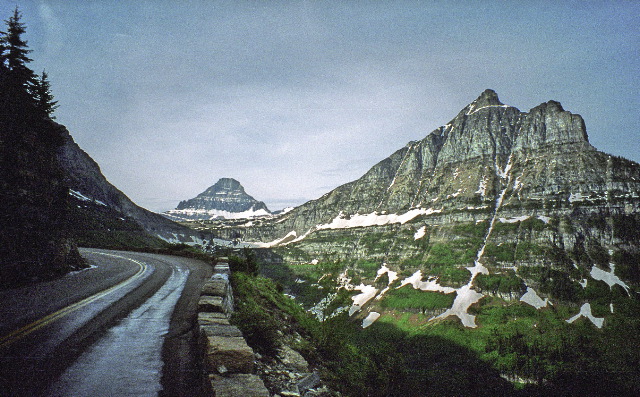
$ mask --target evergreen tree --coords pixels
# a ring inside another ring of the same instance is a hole
[[[28,281],[49,278],[64,273],[80,257],[69,238],[66,224],[68,216],[68,187],[64,181],[64,173],[57,156],[64,142],[63,127],[53,122],[49,117],[56,106],[45,71],[37,80],[26,64],[32,60],[26,56],[30,51],[22,37],[26,29],[20,21],[21,16],[17,8],[6,22],[8,30],[0,33],[0,204],[0,288],[15,286]]]
[[[23,40],[22,36],[26,31],[26,27],[21,21],[22,16],[17,7],[16,7],[12,16],[5,22],[7,26],[7,32],[2,32],[2,36],[0,42],[4,50],[3,61],[8,72],[8,76],[13,83],[20,86],[24,89],[28,89],[33,82],[35,77],[34,73],[26,65],[33,60],[26,55],[32,51],[27,48],[27,41]]]
[[[58,108],[57,101],[53,100],[53,96],[51,92],[50,85],[46,71],[43,70],[42,74],[35,80],[33,85],[31,88],[31,93],[35,101],[36,108],[53,120],[56,116],[52,116],[53,112]]]

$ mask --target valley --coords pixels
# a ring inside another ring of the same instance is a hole
[[[418,142],[412,142],[359,178],[284,214],[244,220],[209,220],[187,223],[207,236],[235,240],[238,246],[257,248],[261,274],[272,279],[320,321],[353,330],[346,338],[355,344],[371,337],[375,346],[416,337],[437,338],[469,350],[528,395],[566,389],[568,394],[608,390],[636,390],[628,380],[638,378],[633,364],[635,353],[621,351],[628,331],[638,328],[639,250],[640,165],[596,150],[589,144],[583,120],[552,100],[525,113],[501,103],[494,91],[487,90],[449,122]],[[612,381],[594,377],[597,369],[614,365],[621,375]],[[427,364],[411,376],[425,380],[433,369]],[[627,358],[607,363],[611,349]]]

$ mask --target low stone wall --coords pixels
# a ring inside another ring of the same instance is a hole
[[[203,361],[205,389],[214,397],[269,397],[270,395],[262,380],[255,373],[255,355],[253,349],[248,346],[239,329],[229,323],[229,317],[233,310],[233,295],[229,279],[230,273],[228,262],[224,257],[214,266],[214,274],[203,286],[198,306],[198,321],[200,332],[200,344],[203,355]]]

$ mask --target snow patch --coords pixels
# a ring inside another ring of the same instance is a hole
[[[103,206],[108,207],[108,205],[103,202],[99,200],[88,197],[77,191],[72,189],[69,189],[69,195],[81,201],[90,202]]]
[[[363,306],[377,294],[378,290],[374,286],[366,285],[362,283],[353,289],[361,292],[361,293],[352,297],[353,303],[349,310],[349,316],[353,315],[355,312],[360,311]]]
[[[524,221],[530,218],[529,214],[524,216],[521,216],[507,219],[505,218],[499,218],[499,221],[502,223],[514,223]]]
[[[614,274],[615,268],[615,264],[610,263],[611,272],[607,272],[594,266],[591,271],[590,274],[593,279],[603,281],[608,284],[610,288],[617,284],[624,288],[628,295],[630,296],[629,287],[627,284],[622,281],[619,277]]]
[[[478,302],[484,295],[472,289],[470,283],[457,290],[457,295],[453,303],[452,307],[437,317],[443,319],[449,316],[454,315],[459,318],[464,326],[471,328],[476,328],[475,319],[475,315],[468,314],[468,310],[470,306]]]
[[[527,287],[527,291],[520,299],[520,301],[524,302],[538,309],[545,307],[549,304],[548,298],[541,299],[534,289],[530,287]]]
[[[368,316],[364,319],[362,324],[362,328],[366,328],[372,324],[380,317],[380,313],[372,311],[373,312],[370,312]]]
[[[414,235],[414,240],[416,240],[420,239],[424,237],[426,233],[426,226],[423,226],[417,230]]]
[[[579,192],[575,193],[571,193],[568,199],[569,202],[571,203],[576,202],[580,202],[586,200],[588,197]]]
[[[593,316],[591,307],[589,302],[582,305],[579,313],[565,321],[568,323],[572,323],[581,317],[585,317],[589,319],[597,328],[602,328],[604,322],[604,318],[598,318]]]
[[[290,231],[285,237],[278,239],[272,241],[267,243],[261,243],[259,242],[253,243],[256,247],[261,248],[270,248],[278,245],[283,244],[290,242],[292,242],[297,237],[297,233],[294,231]]]
[[[395,289],[401,288],[406,285],[412,285],[414,289],[418,289],[423,291],[442,292],[448,294],[456,291],[456,289],[449,287],[441,286],[438,282],[438,278],[434,276],[430,276],[426,281],[422,281],[422,273],[420,269],[411,276],[404,279],[401,283],[402,284]]]
[[[368,214],[356,214],[352,215],[347,219],[341,211],[329,224],[321,224],[316,226],[315,230],[332,229],[342,229],[373,226],[378,226],[395,223],[404,224],[409,221],[420,215],[430,215],[435,213],[439,213],[443,210],[435,210],[432,208],[427,209],[423,208],[415,208],[403,214],[379,214],[375,212]]]
[[[475,106],[477,105],[473,104],[472,104],[469,109],[466,115],[471,115],[481,110],[489,108],[510,108],[513,106],[507,105],[489,105],[481,107],[476,109]]]
[[[481,181],[480,181],[478,189],[475,193],[478,194],[480,194],[483,199],[485,197],[488,180],[488,177],[485,175]]]
[[[513,187],[514,190],[517,190],[522,188],[523,186],[522,182],[520,180],[521,176],[518,176],[515,181]]]
[[[272,214],[262,208],[256,211],[252,209],[240,212],[236,212],[214,209],[209,210],[201,209],[183,209],[181,210],[174,210],[166,211],[165,214],[176,218],[188,220],[196,217],[199,219],[205,219],[207,218],[211,220],[218,218],[233,219],[243,219],[267,216]]]
[[[551,218],[547,216],[541,215],[540,215],[536,218],[547,224],[550,222]]]
[[[383,264],[381,268],[377,271],[377,275],[375,279],[374,278],[374,282],[376,281],[382,276],[386,273],[388,275],[388,279],[389,279],[388,285],[391,285],[394,281],[398,279],[398,273],[388,268],[386,264]]]

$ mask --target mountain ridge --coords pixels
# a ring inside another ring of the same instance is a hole
[[[243,230],[249,241],[273,241],[294,231],[298,237],[312,230],[315,226],[329,222],[342,212],[346,214],[362,214],[382,211],[400,213],[419,207],[447,209],[463,202],[473,205],[495,200],[508,181],[507,174],[514,167],[523,175],[514,175],[513,179],[519,178],[520,190],[545,191],[559,200],[568,198],[572,192],[589,189],[589,185],[596,185],[602,196],[606,191],[606,155],[598,151],[589,143],[585,123],[581,116],[564,110],[558,101],[547,101],[525,113],[512,106],[503,105],[494,90],[486,90],[479,97],[464,108],[449,123],[437,128],[421,140],[412,141],[375,165],[360,178],[342,185],[319,198],[308,202],[278,218],[277,222],[266,222],[262,229],[254,227]],[[566,153],[575,154],[584,167],[565,163],[567,171],[563,172],[558,163]],[[452,178],[460,167],[465,164],[465,180]],[[629,180],[625,189],[633,187],[637,192],[639,184]],[[552,162],[552,157],[556,160],[554,168],[543,167],[545,161]],[[595,172],[595,162],[599,163],[605,172]],[[597,161],[588,159],[598,157]]]
[[[174,242],[194,243],[197,239],[196,232],[139,206],[129,199],[125,194],[110,183],[103,175],[98,164],[76,143],[66,127],[60,124],[53,123],[60,132],[63,140],[62,146],[58,154],[58,158],[65,174],[65,181],[71,190],[70,195],[75,200],[73,220],[81,228],[87,228],[83,225],[91,224],[95,228],[110,233],[100,233],[98,238],[93,238],[89,240],[91,244],[101,244],[99,240],[108,234],[113,235],[109,229],[119,230],[129,236],[134,235],[145,244],[156,244],[149,237],[155,237],[165,241]],[[78,230],[79,234],[93,233],[98,231]],[[126,238],[119,242],[126,246]]]

